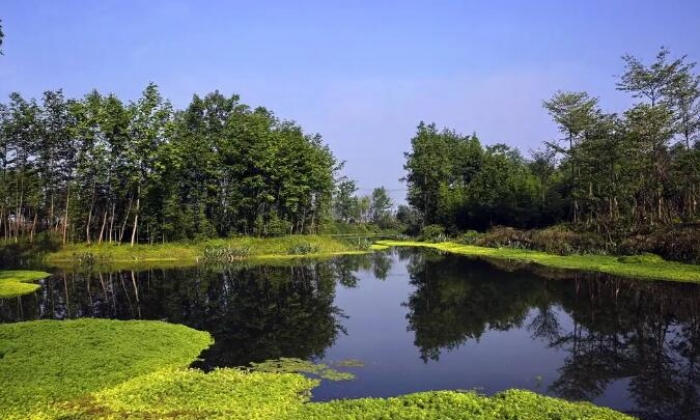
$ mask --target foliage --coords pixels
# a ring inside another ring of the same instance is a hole
[[[511,260],[531,264],[535,264],[559,269],[596,272],[612,274],[621,276],[655,280],[670,280],[684,282],[700,282],[700,266],[666,261],[644,261],[634,264],[619,261],[617,257],[600,255],[570,255],[564,256],[529,250],[508,248],[492,248],[469,245],[462,245],[450,242],[434,243],[403,241],[377,241],[379,245],[394,246],[427,247],[453,253],[478,257]]]
[[[11,298],[31,293],[38,289],[39,285],[32,283],[47,277],[51,275],[48,273],[36,271],[16,270],[10,271],[4,270],[0,272],[0,298]]]
[[[21,419],[28,413],[45,408],[52,403],[66,400],[121,383],[135,376],[166,368],[184,368],[204,349],[212,343],[209,334],[193,330],[187,327],[152,321],[116,321],[92,319],[82,319],[73,321],[37,321],[0,325],[0,375],[3,379],[3,385],[0,389],[0,417],[6,418],[14,416]]]

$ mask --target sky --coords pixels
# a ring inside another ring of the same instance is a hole
[[[125,100],[136,100],[144,87],[152,80],[178,109],[186,107],[193,95],[215,91],[240,95],[243,103],[266,107],[283,119],[295,120],[309,133],[320,133],[338,159],[346,162],[343,173],[358,182],[361,194],[369,194],[374,187],[385,186],[398,203],[405,198],[403,162],[419,121],[426,121],[467,134],[476,133],[484,144],[506,143],[526,153],[560,136],[541,104],[558,90],[584,90],[599,98],[603,109],[618,113],[633,102],[629,95],[615,90],[616,75],[623,73],[622,54],[631,54],[649,62],[663,45],[675,55],[687,55],[692,62],[700,60],[700,2],[695,0],[477,1],[368,1],[312,0],[308,1],[120,0],[1,0],[0,11],[5,37],[0,65],[0,101],[16,90],[27,97],[40,97],[45,90],[62,89],[68,97],[79,97],[93,89],[114,93]]]

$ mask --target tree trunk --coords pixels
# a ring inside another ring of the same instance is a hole
[[[63,224],[62,241],[63,245],[66,245],[67,234],[68,218],[69,212],[70,190],[70,185],[67,190],[65,211]]]
[[[135,213],[133,227],[132,226],[131,242],[130,244],[132,248],[135,245],[138,226],[139,213],[140,209],[140,202],[141,186],[139,185],[137,189],[137,195]]]
[[[133,202],[133,197],[130,197],[129,204],[123,220],[119,235],[118,245],[122,243],[127,223]]]
[[[106,225],[108,211],[104,210],[103,213],[103,218],[102,222],[98,239],[98,244],[102,244],[103,242],[103,237]]]

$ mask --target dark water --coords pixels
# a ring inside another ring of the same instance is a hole
[[[700,287],[696,285],[639,281],[580,275],[550,279],[506,266],[462,257],[405,250],[401,252],[339,258],[324,262],[309,261],[283,265],[216,267],[99,274],[61,272],[44,281],[44,287],[34,295],[0,301],[0,322],[50,318],[106,317],[124,319],[138,318],[163,320],[209,331],[217,341],[195,366],[207,369],[219,366],[242,366],[254,361],[285,357],[333,361],[358,358],[366,366],[352,369],[356,380],[324,383],[313,391],[315,400],[369,396],[389,396],[434,389],[478,389],[487,394],[510,388],[522,388],[574,400],[588,400],[648,419],[700,419]]]

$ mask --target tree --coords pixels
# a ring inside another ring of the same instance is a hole
[[[355,195],[357,188],[355,181],[344,178],[337,183],[334,199],[334,210],[336,219],[344,222],[348,222],[354,218],[359,217],[357,209],[358,205],[358,199]]]
[[[379,187],[372,190],[370,208],[369,212],[372,222],[382,227],[387,227],[392,214],[390,212],[393,205],[393,203],[387,191],[384,187]]]
[[[560,92],[555,94],[551,100],[542,102],[544,107],[558,124],[560,130],[565,136],[565,140],[568,144],[568,148],[561,147],[558,141],[547,145],[557,152],[565,155],[570,161],[571,184],[576,191],[577,175],[577,167],[576,144],[584,137],[586,132],[590,130],[596,119],[598,99],[592,98],[585,92]],[[579,213],[578,202],[578,197],[574,196],[572,213],[574,222],[577,222]]]

